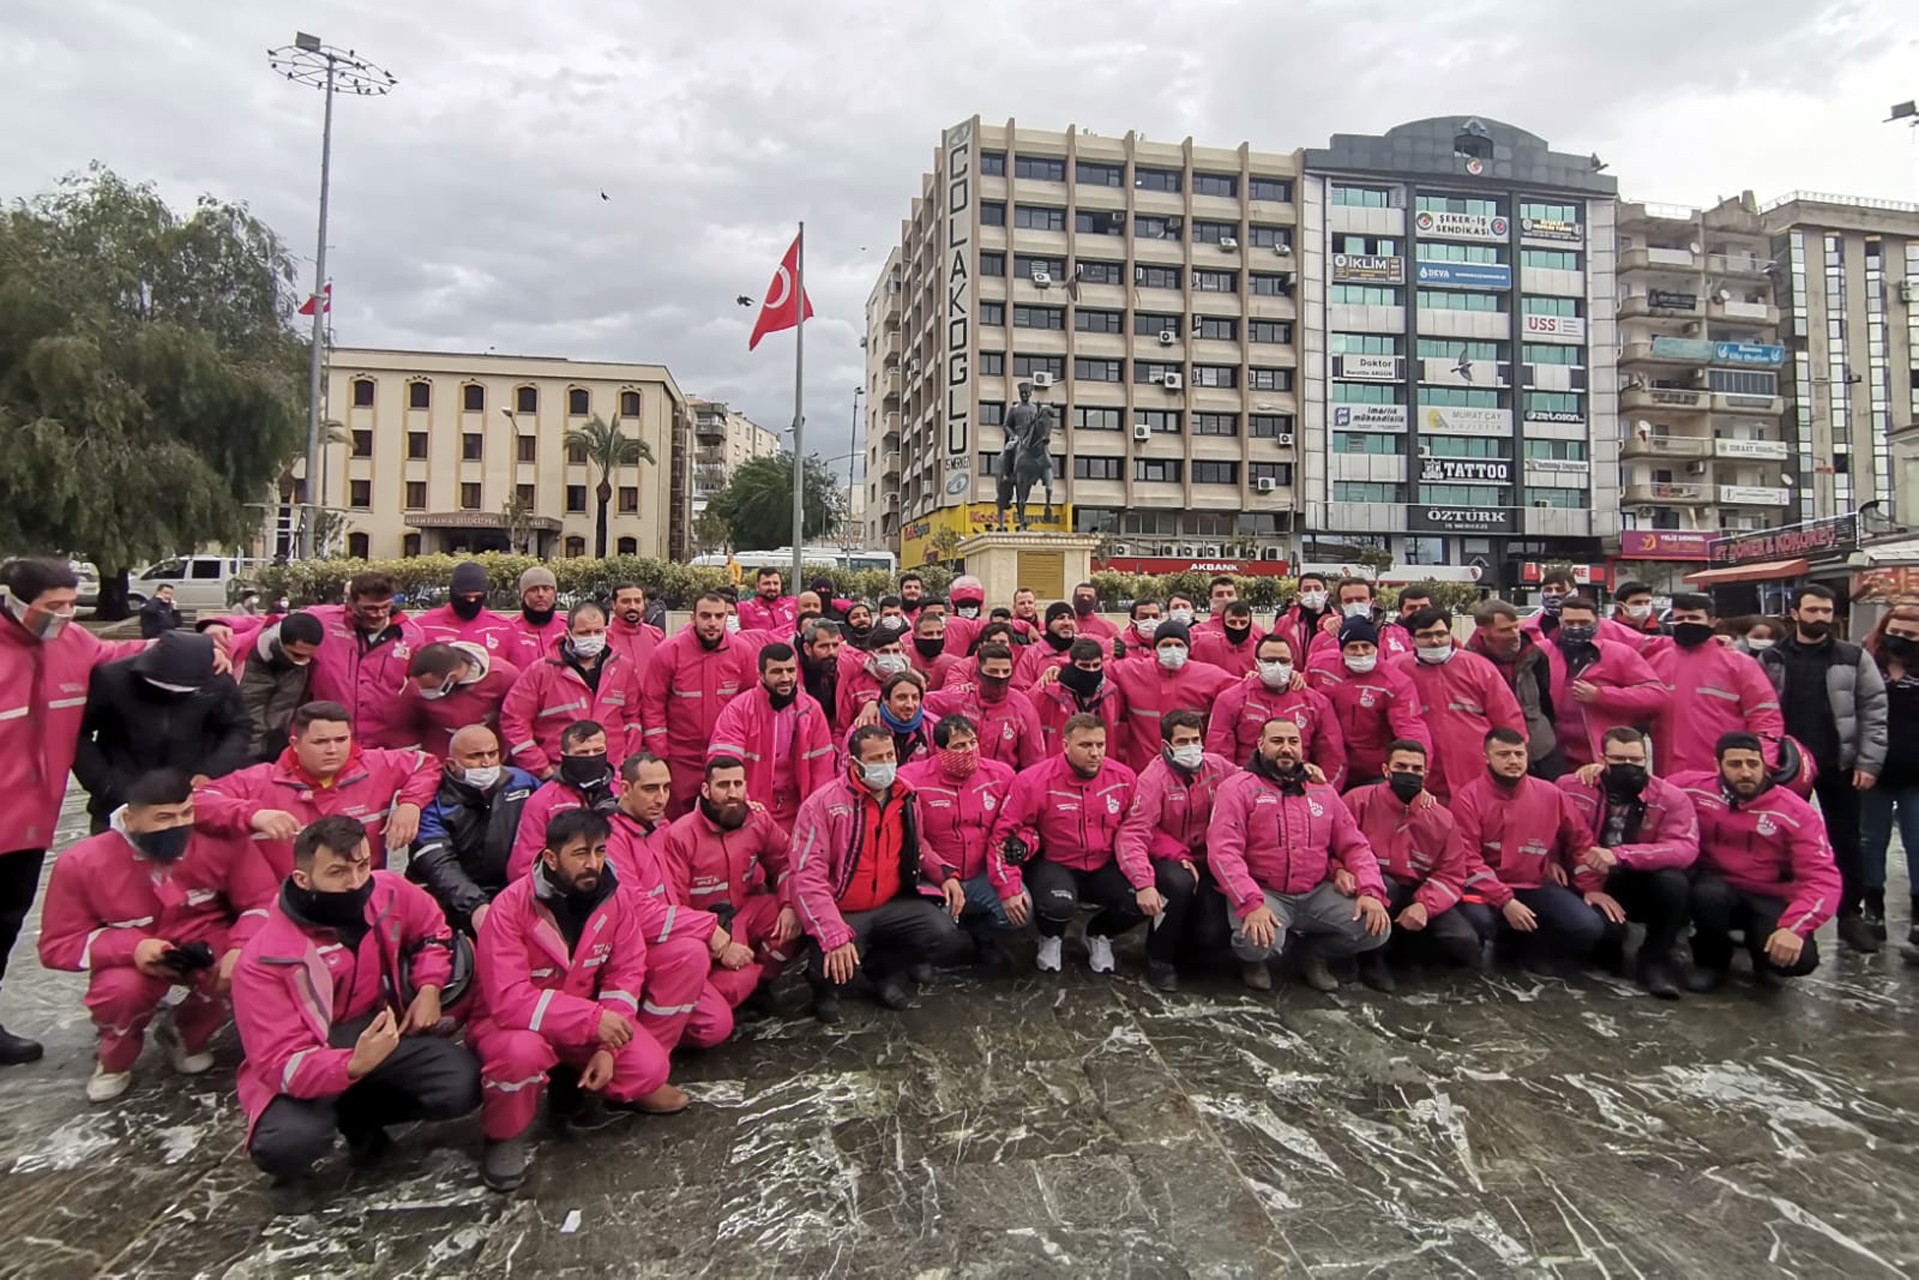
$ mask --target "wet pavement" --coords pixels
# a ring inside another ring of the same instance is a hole
[[[223,1032],[216,1072],[192,1081],[173,1077],[150,1046],[130,1094],[104,1107],[83,1101],[92,1043],[77,976],[39,971],[30,947],[37,923],[23,940],[0,1020],[48,1042],[46,1062],[0,1073],[0,1276],[593,1275],[775,1277],[1450,1275],[1645,1276],[1865,1276],[1919,1274],[1919,972],[1894,954],[1831,957],[1815,977],[1773,994],[1736,981],[1723,993],[1666,1005],[1610,979],[1424,977],[1388,998],[1354,987],[1328,998],[1294,985],[1260,998],[1225,982],[1193,982],[1175,997],[1145,987],[1135,940],[1116,980],[1091,978],[1071,942],[1067,975],[987,983],[943,977],[904,1015],[849,1000],[841,1026],[818,1027],[789,987],[779,1016],[678,1067],[696,1105],[676,1118],[633,1118],[541,1148],[528,1188],[509,1199],[478,1188],[473,1122],[405,1131],[381,1170],[349,1174],[338,1154],[321,1171],[322,1212],[301,1220],[270,1219],[230,1090],[238,1042]]]

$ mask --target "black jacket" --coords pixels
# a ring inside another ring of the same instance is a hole
[[[139,610],[142,638],[153,639],[168,631],[182,627],[183,617],[175,607],[159,599],[151,599]]]
[[[436,798],[423,813],[418,838],[413,843],[406,876],[430,892],[456,927],[470,930],[470,918],[475,908],[490,901],[506,885],[510,856],[525,802],[540,785],[532,775],[508,766],[492,789],[486,793],[444,774]]]
[[[232,678],[213,674],[191,693],[173,693],[151,685],[147,673],[160,680],[173,673],[153,666],[158,649],[143,654],[97,668],[92,678],[74,764],[74,773],[90,796],[89,811],[99,824],[124,802],[126,790],[139,776],[154,769],[177,768],[191,775],[222,776],[250,763],[251,723]],[[206,638],[176,631],[164,639],[202,640]]]

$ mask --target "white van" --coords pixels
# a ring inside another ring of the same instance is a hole
[[[169,584],[174,587],[174,606],[190,619],[224,614],[231,608],[229,590],[235,579],[247,579],[256,574],[263,562],[253,559],[207,555],[194,555],[163,560],[131,575],[129,582],[129,607],[136,611],[146,603],[158,587]]]

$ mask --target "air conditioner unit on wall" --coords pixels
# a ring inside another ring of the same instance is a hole
[[[1152,428],[1144,423],[1133,426],[1133,438],[1137,441],[1147,441],[1151,439],[1152,433]]]
[[[1272,477],[1260,477],[1255,480],[1255,492],[1266,493],[1277,491],[1277,480]]]
[[[1180,390],[1183,386],[1183,376],[1178,373],[1166,373],[1162,385],[1168,390]]]
[[[1176,331],[1170,329],[1160,330],[1157,336],[1161,346],[1170,346],[1175,344],[1178,339],[1178,335]]]
[[[1234,252],[1239,248],[1237,239],[1233,237],[1222,237],[1218,243],[1222,251],[1227,252]]]
[[[1054,382],[1054,375],[1046,371],[1040,371],[1032,374],[1031,379],[1033,387],[1040,389],[1050,388]]]
[[[1289,446],[1293,445],[1295,441],[1295,437],[1294,433],[1279,433],[1275,438],[1277,443],[1282,446]]]
[[[1032,273],[1033,284],[1042,289],[1050,288],[1052,281],[1051,275],[1048,271],[1036,269]]]

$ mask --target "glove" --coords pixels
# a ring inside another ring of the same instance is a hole
[[[161,964],[183,975],[210,968],[216,963],[211,944],[203,940],[190,943],[184,946],[171,948],[164,952],[160,960]]]
[[[1004,861],[1010,865],[1021,866],[1032,857],[1032,850],[1023,839],[1016,835],[1010,835],[1003,842],[1001,851]]]
[[[1116,659],[1124,659],[1126,655],[1126,648],[1121,638],[1115,637],[1113,641],[1113,657]]]

